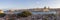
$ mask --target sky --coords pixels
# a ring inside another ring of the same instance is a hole
[[[0,9],[20,9],[18,8],[22,9],[31,8],[43,8],[44,6],[54,8],[60,8],[60,0],[0,0]]]

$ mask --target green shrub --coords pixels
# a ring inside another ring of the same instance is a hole
[[[7,14],[2,13],[0,13],[0,17],[3,17]]]
[[[24,17],[26,17],[32,15],[32,13],[28,11],[24,11],[21,13],[17,14],[17,16]]]

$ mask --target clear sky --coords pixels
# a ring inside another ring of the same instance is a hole
[[[8,9],[17,8],[21,8],[19,9],[24,8],[40,8],[46,6],[48,6],[52,8],[60,8],[60,0],[0,0],[0,9]]]

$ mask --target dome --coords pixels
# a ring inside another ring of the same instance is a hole
[[[46,5],[43,10],[44,11],[49,11],[49,6],[47,9]]]

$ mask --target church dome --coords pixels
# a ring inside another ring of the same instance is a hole
[[[43,10],[44,11],[49,11],[49,6],[47,9],[46,5]]]

